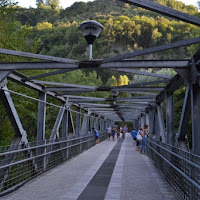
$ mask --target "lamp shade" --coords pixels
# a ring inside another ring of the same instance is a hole
[[[79,30],[81,30],[83,33],[83,35],[88,43],[89,44],[93,44],[93,43],[98,36],[99,36],[103,29],[103,26],[99,23],[95,21],[91,20],[87,20],[89,21],[86,21],[81,24],[80,23]]]

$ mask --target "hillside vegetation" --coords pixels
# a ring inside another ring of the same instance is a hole
[[[71,7],[64,9],[60,8],[58,0],[37,0],[37,8],[22,8],[14,4],[10,1],[1,0],[0,21],[0,48],[10,49],[54,56],[82,60],[87,60],[87,44],[78,28],[81,23],[86,20],[93,20],[97,21],[103,25],[104,29],[100,36],[95,42],[93,48],[93,58],[98,59],[152,47],[154,46],[166,44],[177,41],[200,36],[200,28],[196,26],[169,18],[144,9],[129,5],[117,0],[98,0],[86,3],[80,2],[74,3]],[[112,85],[112,74],[104,71],[79,70],[76,71],[46,78],[46,80],[89,85]],[[19,99],[15,96],[13,96],[18,111],[23,123],[24,129],[28,131],[28,136],[30,141],[34,141],[36,136],[37,104],[33,102]],[[183,58],[190,57],[196,50],[198,45],[191,46],[149,55],[140,57],[141,58],[158,58],[162,59],[175,58]],[[0,111],[2,114],[0,117],[0,144],[9,144],[13,134],[14,134],[11,125],[9,125],[6,113],[0,101]],[[183,2],[172,0],[153,0],[156,2],[172,8],[195,16],[200,17],[198,9],[192,6],[186,6]],[[9,87],[14,90],[34,96],[33,92],[9,82]],[[13,57],[9,56],[0,56],[1,62],[6,61],[23,61],[24,58]],[[47,70],[41,71],[33,70],[31,71],[23,71],[26,75],[31,76],[51,71]],[[52,125],[45,131],[49,134],[55,120],[51,116],[47,116],[47,126]],[[109,97],[109,93],[104,92],[100,93],[93,93],[92,96],[98,96]],[[128,74],[129,81],[138,81],[140,77]],[[176,109],[180,114],[182,98],[178,103]],[[123,73],[116,73],[115,76],[118,80]],[[184,87],[182,93],[178,92],[179,97],[183,97]],[[8,130],[11,133],[7,134]],[[55,101],[51,99],[48,101]]]

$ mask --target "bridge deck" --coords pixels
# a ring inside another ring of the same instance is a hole
[[[138,152],[135,149],[131,135],[128,134],[126,140],[123,142],[109,141],[105,141],[84,152],[76,157],[49,171],[35,178],[16,191],[1,198],[5,200],[52,200],[95,200],[101,199],[110,200],[138,200],[142,199],[155,200],[162,200],[166,199],[171,200],[179,199],[173,190],[158,171],[146,155],[142,155]]]

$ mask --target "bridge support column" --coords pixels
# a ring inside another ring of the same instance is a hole
[[[68,114],[69,116],[68,110],[65,110],[64,115],[63,113],[62,126],[62,137],[65,138],[67,137],[68,133]]]
[[[56,121],[53,128],[51,132],[50,139],[50,140],[54,140],[56,137],[56,135],[58,139],[59,137],[59,130],[63,117],[65,110],[65,105],[63,104],[62,106],[64,107],[60,108],[59,112],[57,116]]]
[[[94,114],[92,114],[92,118],[91,125],[93,129],[94,127],[95,122],[94,119],[95,121]]]
[[[191,117],[191,96],[190,87],[191,86],[187,85],[185,95],[183,107],[181,115],[177,137],[178,146],[182,149],[188,151],[189,149],[187,145],[187,142],[186,137],[188,124]]]
[[[159,131],[156,133],[160,135],[159,136],[163,143],[164,142],[165,144],[166,140],[165,131],[163,117],[161,106],[160,104],[157,104],[157,107],[156,112],[157,110],[156,117],[156,129],[159,129],[155,131]]]
[[[192,141],[193,153],[199,155],[200,155],[200,147],[199,143],[200,139],[200,85],[198,84],[193,84],[191,88],[191,105],[192,123]]]
[[[28,143],[26,131],[24,130],[21,122],[10,94],[8,91],[3,91],[5,90],[3,89],[8,90],[7,86],[5,84],[4,87],[3,86],[2,91],[0,87],[0,98],[1,98],[4,105],[7,113],[12,125],[15,132],[15,134],[12,140],[11,146],[9,147],[8,152],[10,149],[14,150],[13,147],[15,148],[19,146],[17,145],[24,144],[24,146],[28,147]],[[8,167],[8,168],[0,170],[0,191],[4,186],[5,181],[8,177],[8,175],[11,168],[11,166]],[[5,155],[5,157],[3,161],[2,159],[2,163],[6,163],[9,164],[13,162],[16,158],[17,155],[15,154],[11,154],[13,155]],[[36,170],[35,159],[33,162],[34,170]],[[27,152],[32,156],[32,152],[30,151]]]
[[[77,107],[76,120],[76,135],[80,135],[81,121],[81,108],[79,107]]]
[[[42,92],[39,92],[39,100],[44,101],[42,102],[38,101],[38,114],[37,129],[37,141],[41,141],[45,139],[45,127],[46,111],[46,93]]]
[[[141,116],[141,127],[144,128],[145,120],[145,118],[143,114]]]
[[[134,128],[137,132],[139,129],[139,120],[137,119],[135,120],[134,121]]]
[[[149,125],[149,113],[147,111],[145,114],[145,124]]]
[[[149,112],[149,137],[152,138],[155,136],[154,128],[155,118],[155,110],[154,109],[150,109]]]
[[[68,136],[69,121],[69,109],[68,111],[69,107],[73,104],[68,102],[66,104],[66,108],[65,108],[62,120],[62,137],[65,138]]]
[[[167,136],[166,134],[167,138],[167,143],[171,145],[174,145],[175,141],[174,126],[174,115],[173,98],[173,93],[166,93],[166,128]]]

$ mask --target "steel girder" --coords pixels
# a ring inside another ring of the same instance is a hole
[[[184,13],[181,12],[164,6],[154,2],[150,0],[119,0],[139,7],[140,7],[144,8],[148,10],[154,11],[154,12],[158,13],[171,17],[175,19],[182,20],[182,21],[190,23],[195,25],[200,26],[200,21],[198,17],[192,16],[188,14]]]

